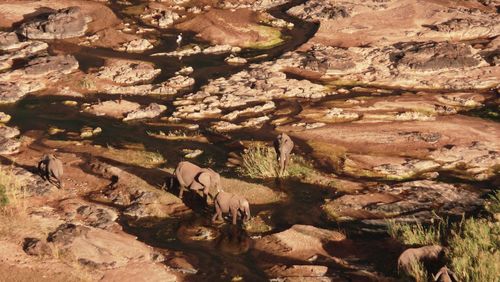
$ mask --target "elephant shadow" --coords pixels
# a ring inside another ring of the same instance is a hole
[[[250,237],[245,230],[238,226],[232,225],[225,225],[221,230],[221,235],[218,239],[216,243],[217,248],[222,251],[226,253],[231,253],[229,254],[237,255],[245,253],[250,249],[252,241]]]
[[[213,211],[210,205],[207,204],[204,198],[194,191],[188,189],[184,194],[182,200],[185,205],[198,214],[210,215]],[[164,184],[161,189],[178,197],[180,190],[180,185],[175,175],[169,175],[164,178]]]

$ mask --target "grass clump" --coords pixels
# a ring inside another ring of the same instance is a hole
[[[292,155],[289,163],[283,175],[279,176],[279,165],[277,159],[276,151],[271,147],[257,144],[245,150],[245,151],[242,155],[242,165],[236,170],[242,175],[252,178],[264,178],[287,177],[301,177],[309,174],[314,171],[311,165],[305,161],[302,157],[296,155]]]
[[[24,196],[24,190],[21,181],[15,176],[11,170],[0,166],[0,211],[4,213],[7,212],[7,208],[17,208],[20,206],[21,200]]]
[[[500,276],[500,222],[489,222],[485,219],[476,219],[472,218],[464,221],[460,224],[455,226],[448,244],[450,250],[448,255],[451,265],[457,276],[462,281],[497,281]]]
[[[440,244],[442,240],[443,229],[446,227],[444,221],[440,218],[436,224],[432,224],[426,227],[422,225],[422,223],[418,222],[414,225],[405,223],[398,223],[393,220],[389,220],[388,228],[388,232],[390,236],[401,242],[406,245],[427,245]]]
[[[0,208],[5,206],[9,203],[9,199],[6,194],[6,191],[5,186],[4,186],[0,184]]]
[[[270,178],[278,176],[279,168],[277,161],[276,153],[274,149],[270,147],[258,144],[247,149],[245,151],[242,155],[242,162],[241,166],[237,169],[240,174],[247,176],[251,178]],[[284,175],[287,175],[287,171],[285,171]]]
[[[486,210],[492,214],[495,214],[500,213],[500,190],[497,190],[488,196],[489,198],[487,201],[485,206]]]

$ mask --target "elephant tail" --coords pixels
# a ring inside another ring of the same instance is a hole
[[[177,180],[178,181],[180,186],[183,187],[187,187],[186,182],[185,184],[182,178],[182,172],[181,174],[182,167],[182,163],[180,163],[176,168],[176,170],[174,172],[174,176]],[[172,179],[172,183],[173,185],[173,181]]]

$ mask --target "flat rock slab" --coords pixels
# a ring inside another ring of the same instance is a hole
[[[328,258],[331,262],[337,260],[330,255],[325,246],[332,243],[342,241],[346,239],[345,235],[337,231],[317,228],[313,226],[305,225],[293,225],[291,228],[282,232],[265,236],[256,240],[254,248],[252,252],[258,263],[270,277],[297,277],[308,278],[315,277],[317,280],[326,275],[328,267],[320,265],[310,264],[318,257]]]
[[[436,121],[422,121],[379,123],[373,123],[369,125],[361,123],[337,124],[309,130],[289,133],[294,137],[304,140],[311,146],[316,157],[339,172],[357,176],[393,179],[405,179],[415,177],[427,172],[440,171],[449,172],[457,176],[469,179],[482,180],[490,179],[496,175],[495,171],[500,162],[499,154],[500,150],[500,127],[497,123],[478,118],[457,115],[436,118]],[[282,130],[293,130],[293,127],[282,127]]]
[[[367,192],[349,195],[344,195],[328,202],[322,206],[323,209],[330,218],[337,221],[356,220],[367,220],[393,218],[398,220],[415,219],[430,220],[433,216],[433,212],[445,216],[459,216],[465,213],[473,212],[483,204],[482,195],[480,191],[474,192],[472,187],[465,185],[444,183],[428,180],[422,180],[390,185],[379,185]]]

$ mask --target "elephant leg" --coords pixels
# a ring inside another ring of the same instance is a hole
[[[179,198],[181,199],[183,198],[183,194],[185,189],[184,186],[180,185],[179,186]]]
[[[212,218],[212,222],[215,222],[219,217],[219,221],[222,217],[222,213],[220,208],[218,204],[216,202],[215,207],[215,213],[213,217]]]
[[[287,156],[285,158],[283,168],[283,172],[281,173],[285,173],[286,169],[288,166],[290,158],[290,156],[288,153]]]
[[[285,170],[285,162],[286,158],[281,157],[280,159],[279,170],[280,168],[279,175],[280,176],[282,176]]]
[[[237,224],[238,213],[238,209],[233,209],[231,210],[232,216],[232,224],[235,225]]]

